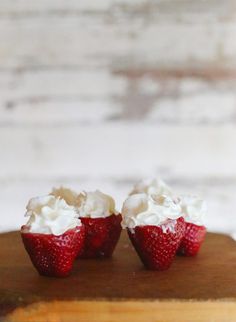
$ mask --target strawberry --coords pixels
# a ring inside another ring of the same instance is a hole
[[[83,246],[85,234],[85,229],[83,226],[79,226],[73,229],[67,231],[61,235],[57,236],[52,234],[45,234],[37,233],[23,232],[24,227],[23,225],[21,235],[25,248],[29,255],[33,264],[40,274],[42,275],[58,277],[63,277],[68,276],[72,268],[73,263],[78,254],[81,250]]]
[[[86,233],[85,236],[85,241],[83,251],[79,257],[84,258],[100,258],[111,257],[115,247],[119,239],[121,231],[121,215],[114,215],[114,214],[104,218],[101,217],[99,218],[81,217],[80,220],[84,224]]]
[[[186,223],[186,228],[184,236],[180,244],[179,248],[177,252],[178,255],[191,256],[195,256],[198,252],[204,240],[206,233],[206,228],[203,226],[199,226],[192,223]]]
[[[169,220],[167,225],[157,226],[145,225],[147,226],[137,226],[133,229],[128,229],[128,234],[133,245],[143,263],[146,268],[153,270],[165,270],[169,268],[175,256],[176,252],[183,237],[185,229],[185,223],[183,217],[181,217],[176,220]]]

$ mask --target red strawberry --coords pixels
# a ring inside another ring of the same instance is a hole
[[[57,236],[52,234],[28,233],[22,232],[21,234],[24,245],[29,255],[34,266],[38,270],[39,274],[48,276],[63,277],[67,276],[70,272],[74,261],[83,246],[85,234],[85,229],[82,225],[67,231],[61,235]]]
[[[115,247],[119,239],[121,231],[121,215],[113,215],[103,218],[97,218],[81,217],[80,220],[84,225],[86,230],[84,248],[81,255],[78,257],[85,258],[100,258],[111,257]]]
[[[185,234],[182,240],[178,250],[177,254],[187,256],[195,256],[198,252],[202,243],[203,243],[206,233],[206,228],[203,226],[199,226],[192,223],[186,223],[186,227]]]
[[[136,226],[133,230],[128,228],[128,233],[132,243],[144,265],[149,269],[154,270],[165,270],[169,268],[175,256],[176,252],[183,237],[185,229],[185,223],[183,217],[181,217],[174,221],[170,219],[169,224],[175,224],[174,231],[169,228],[163,229],[163,227],[157,226]]]

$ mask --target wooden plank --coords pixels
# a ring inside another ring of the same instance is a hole
[[[48,322],[53,322],[62,320],[66,322],[75,322],[79,321],[102,322],[121,322],[119,321],[129,322],[135,318],[135,321],[140,322],[152,321],[159,322],[209,322],[209,317],[211,322],[235,322],[236,310],[236,305],[234,301],[221,302],[215,301],[204,302],[200,301],[192,303],[184,301],[176,303],[177,302],[155,301],[150,302],[144,301],[134,301],[120,302],[114,301],[110,302],[102,301],[91,302],[85,301],[79,302],[73,301],[69,302],[65,301],[61,302],[55,301],[52,303],[42,303],[30,305],[27,310],[19,308],[4,321],[7,322],[32,322],[30,321],[45,322],[46,317]]]
[[[156,127],[155,124],[148,126],[144,124],[123,124],[110,122],[106,124],[100,124],[96,126],[82,126],[54,127],[50,126],[40,127],[17,128],[13,131],[9,128],[0,128],[0,144],[2,149],[1,162],[0,179],[21,178],[36,178],[40,177],[59,178],[82,176],[83,177],[108,177],[116,179],[123,178],[152,175],[156,173],[171,173],[171,175],[186,178],[216,177],[220,174],[220,178],[236,176],[235,162],[236,154],[235,148],[236,132],[235,127],[230,125],[214,126],[164,126]]]
[[[172,71],[168,73],[156,70],[150,71],[110,71],[106,69],[97,69],[91,70],[87,68],[82,70],[52,70],[48,69],[17,72],[0,72],[1,95],[0,100],[0,126],[26,125],[64,125],[100,122],[112,120],[145,120],[150,123],[161,124],[226,124],[235,123],[236,119],[235,105],[236,101],[236,79],[234,74],[220,73],[210,70],[205,74],[189,72],[180,72]]]
[[[82,1],[70,0],[67,1],[63,0],[54,0],[50,1],[50,3],[45,0],[39,1],[41,2],[36,2],[28,3],[27,0],[12,0],[6,1],[8,0],[4,0],[1,2],[1,6],[0,10],[1,14],[23,14],[27,12],[32,14],[32,12],[37,14],[50,12],[55,9],[58,12],[68,10],[76,10],[74,11],[83,10],[88,10],[97,12],[107,10],[112,5],[113,1],[111,0],[102,0],[98,3],[91,0],[80,0]],[[135,0],[132,1],[135,2]]]
[[[113,118],[117,118],[121,117],[122,108],[113,103],[109,103],[109,97],[103,98],[83,99],[71,96],[62,98],[52,97],[42,97],[36,96],[32,97],[30,94],[18,99],[11,99],[9,96],[9,100],[5,101],[6,107],[0,105],[0,127],[9,127],[13,128],[18,127],[47,126],[64,127],[78,125],[82,126],[86,124],[89,126],[96,126],[97,124],[106,122]],[[227,116],[228,111],[226,113]]]
[[[150,0],[126,0],[125,2],[122,0],[102,0],[98,3],[91,0],[83,0],[79,1],[73,0],[51,0],[49,4],[46,0],[42,0],[39,2],[32,2],[30,3],[26,0],[2,0],[1,3],[0,14],[16,14],[24,16],[25,13],[28,13],[28,16],[35,14],[42,14],[55,13],[57,14],[66,13],[88,12],[95,14],[101,12],[105,12],[117,10],[138,15],[142,12],[143,15],[150,15],[151,13],[157,15],[165,14],[174,16],[181,13],[190,16],[198,16],[198,18],[208,16],[217,18],[227,16],[228,20],[234,16],[233,10],[235,7],[235,0],[225,0],[224,3],[217,1],[218,0],[201,1],[197,3],[193,0],[158,0],[154,2]]]
[[[227,22],[203,22],[196,19],[196,23],[186,22],[181,22],[181,19],[166,19],[166,15],[161,21],[155,18],[151,21],[139,14],[132,20],[129,15],[116,17],[115,11],[112,19],[110,12],[106,15],[94,16],[95,15],[67,16],[63,17],[57,16],[32,17],[31,19],[19,19],[12,23],[12,19],[1,18],[0,41],[5,44],[0,49],[0,68],[4,69],[19,68],[67,66],[65,67],[101,66],[126,67],[171,68],[179,67],[186,68],[193,65],[204,67],[236,68],[236,46],[234,40],[236,36],[236,27],[235,20]]]
[[[1,95],[1,102],[7,99],[10,101],[19,100],[19,103],[25,100],[32,103],[39,101],[43,101],[54,97],[57,101],[65,99],[76,98],[90,100],[88,99],[107,97],[114,95],[120,95],[124,90],[127,81],[121,76],[117,75],[115,78],[108,69],[99,69],[69,70],[63,70],[44,70],[10,73],[6,72],[0,73]]]
[[[33,268],[20,240],[19,233],[0,234],[0,274],[1,278],[0,291],[0,308],[1,316],[5,316],[10,321],[40,321],[44,318],[48,321],[57,321],[62,317],[67,321],[72,321],[79,318],[94,321],[94,315],[96,311],[96,321],[117,321],[118,314],[125,321],[137,316],[138,321],[146,321],[147,316],[154,321],[163,321],[204,322],[209,320],[216,322],[233,322],[236,318],[236,278],[234,272],[236,268],[236,243],[231,239],[223,235],[208,234],[201,251],[196,258],[189,258],[177,257],[169,270],[164,272],[156,272],[145,270],[128,240],[125,231],[112,259],[104,261],[88,260],[76,262],[71,276],[65,279],[59,279],[40,277]],[[225,249],[221,254],[221,258],[219,262],[219,249]]]

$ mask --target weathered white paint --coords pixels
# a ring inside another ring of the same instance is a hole
[[[129,118],[146,119],[148,123],[202,124],[219,124],[236,123],[236,80],[232,78],[222,78],[215,80],[208,80],[203,77],[185,77],[179,78],[174,75],[166,78],[161,76],[149,75],[132,76],[128,74],[108,72],[102,69],[76,71],[68,70],[25,71],[20,73],[10,72],[0,73],[0,86],[1,90],[0,101],[0,125],[38,125],[42,124],[63,125],[107,121],[111,119],[116,120]]]
[[[116,2],[112,0],[100,0],[99,3],[95,2],[91,0],[83,0],[79,1],[75,0],[53,0],[49,2],[46,0],[28,2],[27,0],[2,0],[1,5],[0,12],[6,14],[13,13],[17,13],[22,14],[22,11],[32,13],[32,12],[41,13],[46,13],[46,14],[52,10],[58,10],[56,11],[65,10],[89,10],[94,11],[92,10],[100,11],[107,10],[112,3]],[[136,0],[132,1],[135,2],[139,2]]]
[[[42,0],[39,2],[29,2],[26,0],[2,0],[0,11],[2,15],[14,15],[24,16],[26,12],[28,16],[38,14],[77,14],[78,12],[87,13],[93,13],[108,12],[111,14],[121,11],[129,14],[131,13],[143,16],[149,15],[169,15],[173,20],[173,17],[184,16],[185,18],[194,16],[202,19],[206,17],[219,18],[227,17],[229,19],[234,17],[235,1],[233,0],[226,0],[223,2],[216,0],[201,1],[197,2],[193,0],[142,0],[100,0],[99,2],[95,2],[92,0],[83,0],[79,1],[73,0],[52,0],[49,2],[46,0]]]
[[[103,70],[89,70],[69,71],[54,70],[50,71],[38,71],[19,73],[10,73],[4,72],[0,74],[1,97],[0,99],[3,104],[8,100],[35,99],[37,103],[37,99],[51,98],[60,99],[77,97],[87,99],[95,97],[101,97],[105,96],[108,97],[112,95],[120,95],[124,90],[126,83],[120,76],[112,77],[112,75],[109,71]]]
[[[186,178],[211,177],[236,177],[236,169],[235,165],[236,155],[236,131],[235,126],[226,125],[221,127],[213,126],[159,126],[134,123],[121,124],[116,122],[94,126],[73,125],[64,127],[42,126],[22,127],[13,129],[9,127],[0,128],[0,144],[1,148],[0,169],[0,179],[19,177],[23,179],[29,177],[38,178],[47,177],[51,178],[80,176],[89,177],[110,177],[115,179],[148,175],[161,171],[166,171],[170,175]]]
[[[208,226],[211,230],[231,233],[236,230],[234,211],[236,204],[236,128],[236,42],[236,1],[153,0],[81,0],[53,0],[49,1],[1,0],[0,5],[0,174],[0,230],[14,229],[24,223],[23,213],[26,202],[32,196],[47,193],[53,185],[64,184],[78,190],[99,188],[114,196],[120,207],[133,182],[140,177],[159,174],[165,178],[179,191],[200,193],[208,200],[209,206]]]
[[[190,24],[166,21],[155,21],[151,24],[145,24],[141,21],[120,19],[116,20],[106,21],[103,16],[88,17],[82,16],[78,18],[73,16],[64,18],[58,17],[42,17],[30,19],[16,20],[2,18],[0,22],[0,41],[5,44],[0,48],[0,68],[21,68],[35,66],[65,66],[69,67],[76,66],[80,67],[87,66],[113,66],[154,67],[175,67],[180,65],[189,67],[193,62],[198,65],[221,67],[236,67],[236,46],[234,40],[236,36],[236,25],[231,22],[206,24],[200,23]]]
[[[64,97],[62,98],[59,97],[39,98],[32,101],[27,97],[24,99],[16,101],[9,99],[10,104],[14,104],[14,108],[0,107],[0,126],[8,127],[16,126],[21,127],[43,126],[69,126],[94,124],[101,123],[113,117],[118,117],[122,111],[118,106],[111,108],[111,103],[107,100],[97,98],[85,100],[77,98]]]
[[[0,7],[0,40],[3,45],[0,50],[0,68],[14,68],[19,69],[32,67],[67,66],[67,67],[106,66],[138,67],[161,68],[179,67],[204,66],[235,68],[236,47],[235,43],[236,27],[235,0],[229,0],[222,2],[215,0],[208,1],[180,0],[174,1],[128,0],[77,1],[73,0],[33,1],[29,2],[25,0],[2,0]]]
[[[178,124],[207,124],[211,123],[216,124],[227,124],[236,122],[236,95],[230,91],[221,91],[213,90],[209,89],[210,90],[201,92],[178,96],[174,99],[167,96],[164,98],[155,102],[154,106],[149,115],[149,120],[154,123],[158,122]]]

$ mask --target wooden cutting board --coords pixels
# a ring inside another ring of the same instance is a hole
[[[209,233],[199,255],[195,258],[189,258],[177,257],[170,269],[164,272],[149,271],[144,269],[124,232],[112,259],[104,260],[80,260],[75,262],[74,269],[70,277],[63,279],[50,278],[39,276],[33,267],[24,249],[18,231],[0,235],[0,321],[47,322],[67,321],[98,322],[102,321],[109,322],[139,322],[143,321],[162,322],[217,322],[236,322],[236,243],[229,237],[222,235]]]

